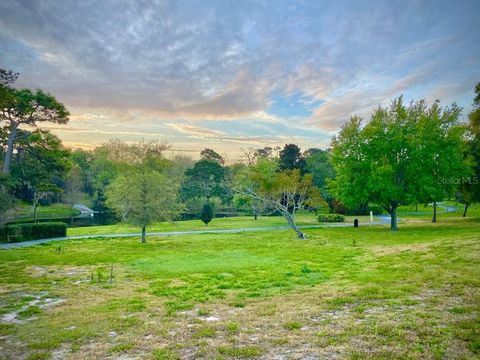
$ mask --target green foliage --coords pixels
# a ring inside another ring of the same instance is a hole
[[[376,205],[369,205],[367,210],[369,215],[370,211],[375,215],[379,215],[384,213],[384,209],[380,206]]]
[[[13,151],[19,139],[25,138],[26,131],[20,129],[21,126],[31,126],[35,127],[44,122],[49,122],[61,124],[67,123],[69,119],[69,113],[63,104],[57,101],[55,97],[41,90],[32,91],[28,89],[13,89],[7,84],[2,84],[0,91],[0,100],[1,112],[0,119],[4,124],[3,130],[7,130],[6,131],[7,144],[3,159],[2,172],[6,174],[10,172],[10,167]]]
[[[226,174],[226,170],[218,161],[204,159],[195,163],[194,167],[185,171],[185,178],[182,184],[181,189],[182,198],[186,200],[202,198],[208,200],[212,197],[217,196],[221,198],[228,197],[228,190],[224,182]]]
[[[252,203],[259,202],[263,208],[272,211],[278,212],[284,216],[288,223],[301,239],[305,239],[305,234],[299,230],[295,222],[296,213],[301,210],[310,210],[325,204],[318,189],[313,183],[313,178],[311,174],[302,175],[300,169],[277,171],[277,162],[270,159],[263,158],[258,160],[256,164],[246,169],[237,175],[235,190],[237,194],[244,198],[249,198]]]
[[[213,218],[214,214],[213,213],[213,209],[214,207],[212,203],[208,202],[204,204],[202,210],[200,214],[200,218],[205,225],[209,225],[207,224],[210,223]]]
[[[305,161],[302,155],[300,148],[295,144],[286,144],[280,152],[279,157],[280,159],[279,166],[281,170],[291,170],[298,169],[303,172],[305,167]]]
[[[317,217],[318,221],[321,222],[343,222],[345,221],[345,217],[343,215],[339,214],[318,214]]]
[[[59,103],[54,96],[41,90],[34,91],[27,89],[22,89],[20,90],[16,90],[15,97],[15,102],[11,106],[10,110],[13,115],[14,113],[14,118],[17,123],[22,123],[30,125],[34,125],[40,122],[52,122],[62,124],[64,124],[68,122],[70,114],[63,104]]]
[[[27,201],[35,202],[41,199],[47,202],[58,200],[60,191],[59,186],[66,175],[70,167],[68,150],[64,149],[59,138],[52,134],[46,131],[37,131],[30,133],[25,133],[26,137],[17,141],[17,146],[25,149],[22,152],[13,158],[10,170],[10,175],[16,181],[15,190],[16,195],[21,199]]]
[[[143,140],[135,143],[127,143],[117,139],[113,139],[107,143],[102,145],[103,149],[107,154],[108,159],[116,163],[117,167],[124,170],[129,168],[133,165],[139,165],[146,166],[151,169],[161,172],[168,166],[168,161],[163,155],[165,151],[171,146],[158,140],[146,141]]]
[[[480,83],[478,83],[475,88],[476,96],[474,100],[474,108],[470,113],[468,117],[469,121],[467,127],[468,135],[466,139],[466,151],[467,149],[466,157],[471,169],[471,176],[461,180],[459,195],[460,195],[459,200],[465,204],[466,204],[465,213],[469,204],[480,202]]]
[[[0,228],[0,241],[5,242],[18,242],[39,239],[62,237],[66,236],[67,226],[65,223],[59,222],[51,222],[49,223],[36,223],[38,224],[31,223],[8,225]]]
[[[158,172],[143,167],[137,170],[133,169],[127,176],[119,176],[107,189],[107,199],[106,204],[117,211],[125,222],[144,228],[157,221],[166,221],[174,219],[179,213],[182,207],[177,198],[177,193],[178,185],[174,183]]]
[[[352,208],[371,201],[380,205],[391,214],[391,229],[396,230],[396,210],[399,205],[412,203],[421,199],[430,199],[439,201],[445,194],[453,190],[450,185],[442,183],[441,178],[449,176],[457,177],[462,175],[466,170],[462,157],[463,149],[463,128],[459,123],[460,109],[455,105],[441,109],[437,101],[428,108],[424,100],[405,106],[401,97],[394,100],[388,108],[378,108],[373,114],[370,121],[363,128],[359,117],[354,117],[343,127],[338,136],[332,140],[332,163],[336,171],[336,179],[329,182],[329,187],[333,194],[345,205]]]
[[[327,181],[335,178],[335,172],[331,163],[329,151],[313,148],[305,151],[303,155],[305,159],[305,171],[313,175],[313,182],[320,190],[322,196],[328,204],[331,212],[333,211],[334,205],[334,200],[327,188]]]

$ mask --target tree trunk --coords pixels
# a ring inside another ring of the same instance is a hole
[[[432,222],[434,223],[438,222],[436,221],[437,219],[437,203],[435,200],[433,203],[433,215]]]
[[[418,203],[416,203],[415,206],[415,212],[418,212]]]
[[[253,208],[254,216],[254,220],[257,220],[258,218],[258,213],[256,207]]]
[[[393,231],[397,231],[397,205],[395,204],[396,205],[391,205],[390,209],[391,221],[391,230]]]
[[[2,173],[4,174],[8,174],[9,172],[11,160],[13,152],[13,147],[17,134],[17,124],[12,122],[10,135],[9,136],[7,140],[7,148],[5,153],[4,158],[2,169]]]
[[[33,209],[33,223],[36,223],[37,221],[37,214],[38,206],[38,202],[35,198],[34,200]]]
[[[469,206],[469,203],[465,203],[464,211],[462,217],[466,217],[467,210]]]
[[[301,231],[296,224],[294,218],[290,213],[287,212],[283,214],[286,217],[287,221],[290,226],[296,233],[299,239],[307,239],[307,238],[306,234]]]
[[[145,243],[146,241],[146,228],[144,225],[142,228],[141,241],[141,243]]]

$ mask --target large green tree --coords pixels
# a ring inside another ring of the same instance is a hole
[[[149,169],[145,167],[141,167],[117,178],[108,187],[106,191],[107,198],[106,203],[108,206],[118,212],[122,219],[126,222],[141,227],[141,242],[146,243],[146,228],[154,222],[163,221],[169,221],[173,219],[178,215],[182,208],[177,197],[178,189],[178,185],[174,183],[157,171]]]
[[[442,109],[438,100],[432,104],[429,108],[424,100],[409,106],[408,116],[412,118],[414,128],[412,136],[415,147],[411,156],[419,161],[421,176],[417,178],[416,187],[417,197],[416,202],[433,203],[433,215],[432,222],[437,222],[437,203],[445,197],[453,196],[458,187],[458,180],[469,173],[469,169],[464,160],[465,147],[464,140],[465,127],[459,123],[461,109],[454,105]]]
[[[473,109],[470,113],[468,118],[469,120],[467,128],[468,130],[466,140],[467,153],[466,160],[470,162],[472,170],[471,176],[464,179],[462,179],[459,191],[460,195],[460,199],[464,204],[464,208],[463,217],[465,217],[469,206],[474,203],[480,202],[480,81],[475,88],[475,96],[473,104]]]
[[[329,186],[334,195],[348,206],[355,206],[370,201],[382,206],[391,216],[391,230],[397,230],[397,209],[400,205],[409,204],[425,194],[439,196],[437,191],[442,191],[438,176],[445,171],[442,167],[445,163],[455,162],[454,166],[458,166],[459,156],[462,152],[461,145],[455,140],[447,151],[439,153],[437,146],[431,147],[435,140],[442,141],[440,134],[447,130],[441,128],[446,126],[454,138],[461,137],[461,127],[457,124],[460,111],[455,105],[441,109],[437,102],[429,108],[422,101],[406,106],[401,97],[392,101],[390,107],[379,107],[373,114],[370,121],[363,127],[359,118],[354,117],[342,127],[341,131],[332,141],[332,163],[336,172],[336,177]],[[438,161],[440,155],[442,160]]]
[[[99,212],[99,217],[101,221],[107,223],[113,221],[111,209],[106,202],[107,198],[106,189],[116,178],[122,174],[126,174],[144,169],[156,171],[162,174],[169,168],[171,162],[164,157],[165,151],[169,149],[170,145],[158,140],[146,141],[143,140],[135,143],[127,143],[117,139],[113,139],[92,151],[90,170],[94,185],[93,200],[94,211]],[[169,177],[174,182],[178,182],[176,178]]]
[[[6,142],[2,144],[4,148],[3,161],[1,172],[5,174],[9,174],[12,155],[16,142],[26,134],[21,131],[22,127],[36,127],[43,122],[50,122],[64,124],[68,122],[69,118],[69,113],[63,104],[57,101],[54,96],[40,90],[33,91],[28,89],[15,89],[11,87],[11,82],[15,80],[15,76],[1,69],[0,73],[2,81],[0,83],[0,103],[1,107],[0,114],[0,122],[6,137]]]
[[[305,165],[305,161],[301,152],[300,148],[295,144],[286,144],[279,154],[280,162],[279,167],[280,165],[280,170],[289,170],[298,169],[303,172]]]
[[[181,190],[182,196],[185,199],[198,199],[203,198],[208,202],[213,196],[222,197],[226,197],[227,191],[225,184],[226,169],[217,161],[203,159],[195,163],[194,167],[186,170],[184,179]]]
[[[23,200],[32,202],[34,218],[36,219],[37,208],[40,200],[45,200],[49,196],[55,196],[61,192],[60,188],[70,167],[69,156],[69,151],[63,147],[59,138],[52,134],[46,131],[36,131],[21,139],[17,145],[17,151],[12,161],[10,177],[15,183],[14,187],[16,196]]]

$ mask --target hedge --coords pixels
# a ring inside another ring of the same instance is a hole
[[[337,214],[319,214],[317,217],[318,221],[321,222],[343,222],[345,221],[345,217],[343,215]]]
[[[1,228],[0,229],[0,242],[18,242],[39,239],[62,237],[66,236],[67,226],[64,222],[51,222],[49,223],[28,223],[7,225]]]

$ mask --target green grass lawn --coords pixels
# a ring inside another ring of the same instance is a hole
[[[425,204],[418,204],[418,206],[412,205],[405,205],[398,208],[398,216],[419,217],[426,216],[433,217],[433,206],[429,204],[426,207]],[[462,215],[464,210],[464,204],[458,203],[452,200],[448,200],[446,201],[442,201],[437,208],[437,216],[452,217],[457,217]],[[445,213],[445,210],[440,206],[446,206],[456,208],[455,212],[449,213]],[[468,210],[467,215],[470,215],[470,211],[477,213],[479,208],[478,204],[474,205]],[[413,213],[418,212],[418,215]]]
[[[207,226],[200,220],[196,220],[165,222],[157,223],[147,228],[147,232],[189,231],[187,230],[210,230],[227,229],[248,228],[278,226],[284,226],[288,225],[285,219],[280,216],[268,216],[260,217],[255,221],[253,217],[241,216],[237,217],[214,218]],[[140,233],[140,228],[126,224],[120,223],[115,225],[68,228],[67,235],[70,236],[99,234]],[[303,226],[316,225],[320,225],[314,214],[301,214],[297,216],[297,224]],[[369,222],[369,216],[347,216],[344,222],[353,223],[354,218],[358,218],[360,222]]]
[[[71,205],[58,203],[47,206],[39,206],[37,214],[38,219],[66,218],[74,216],[80,215],[80,211],[71,207]],[[15,212],[13,216],[17,220],[33,220],[33,208],[31,204],[21,203],[16,206]]]
[[[348,359],[478,358],[480,354],[480,218],[444,217],[440,223],[432,224],[428,218],[404,219],[398,232],[392,234],[386,226],[308,229],[309,240],[298,240],[292,231],[261,232],[160,237],[149,237],[145,245],[131,238],[74,240],[0,252],[0,358],[125,359],[129,357],[151,359],[273,359],[277,356],[287,359],[343,358]],[[209,228],[222,227],[229,221],[243,227],[253,219],[215,219]],[[280,219],[269,218],[260,220],[272,225]]]

